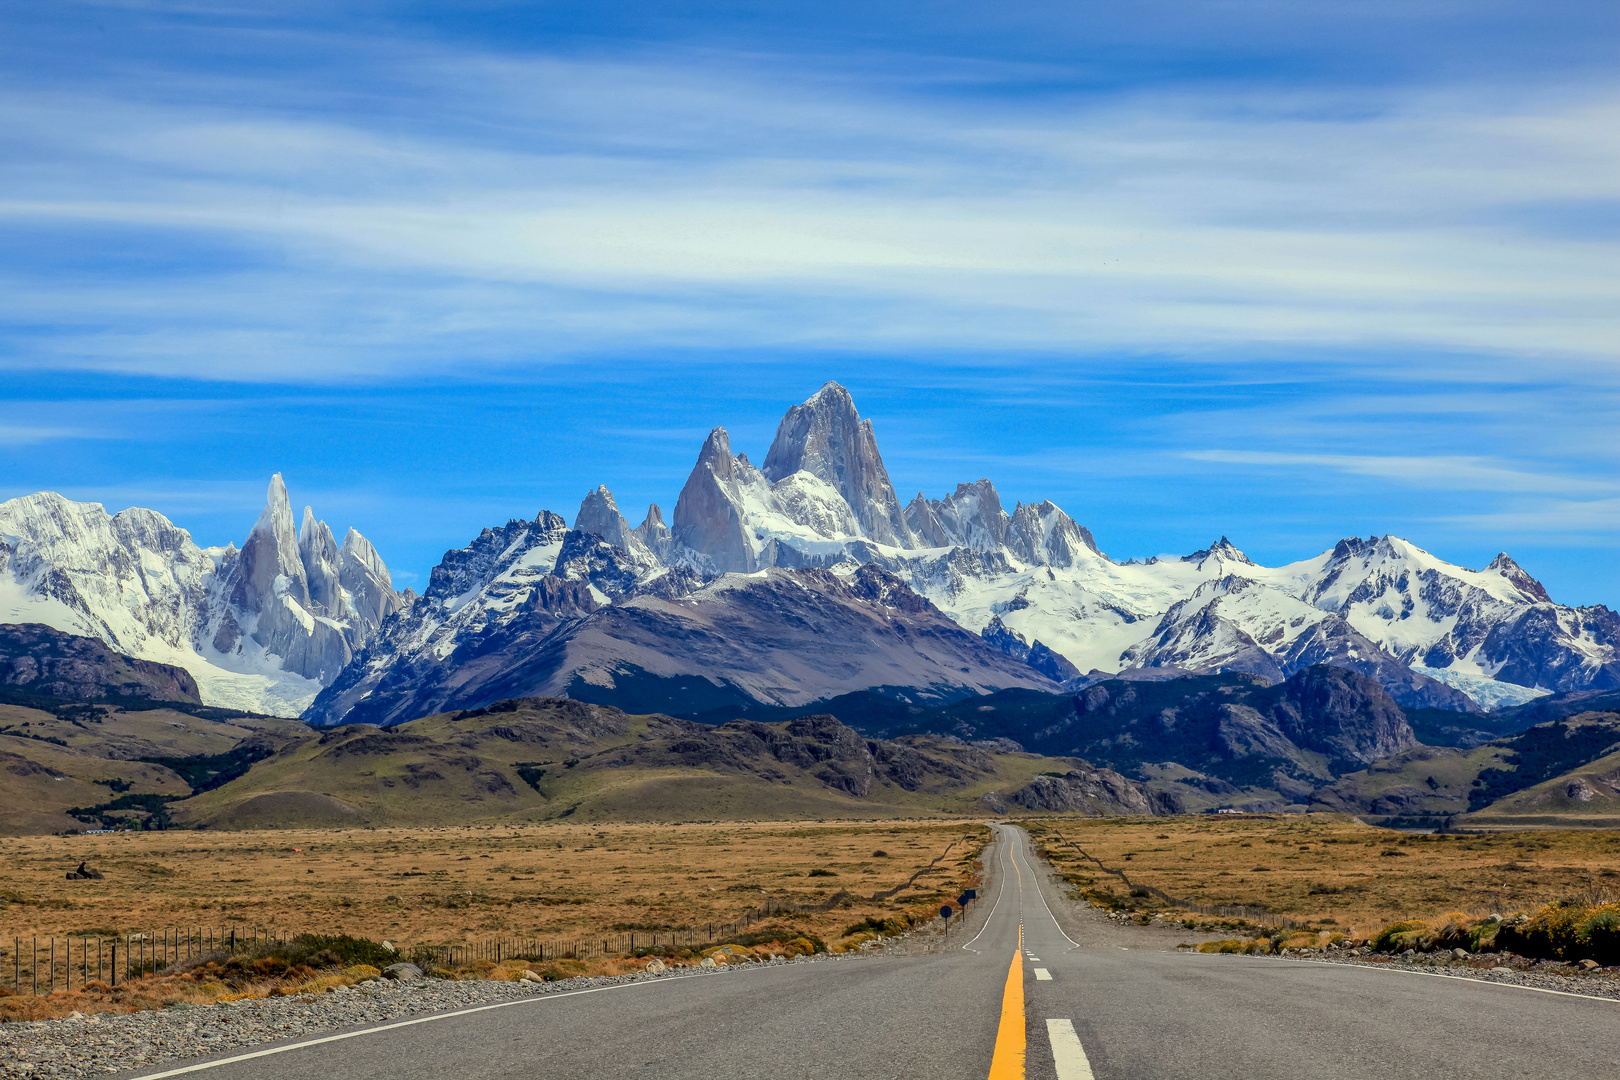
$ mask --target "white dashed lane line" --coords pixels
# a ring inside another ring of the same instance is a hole
[[[1046,1022],[1057,1080],[1094,1080],[1094,1075],[1077,1033],[1070,1019],[1048,1019]]]
[[[1048,969],[1042,968],[1034,968],[1034,976],[1037,981],[1052,981],[1052,977]]]

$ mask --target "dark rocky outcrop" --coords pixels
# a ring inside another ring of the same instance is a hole
[[[689,688],[685,700],[693,704],[797,705],[873,687],[894,686],[909,697],[940,701],[1012,686],[1056,690],[1056,683],[959,626],[893,575],[870,563],[847,575],[820,569],[771,569],[755,577],[727,577],[692,590],[690,571],[669,570],[672,587],[661,591],[655,578],[644,591],[606,607],[591,607],[587,592],[559,593],[554,609],[530,598],[533,609],[465,639],[447,658],[423,649],[407,662],[392,660],[365,674],[359,664],[319,697],[307,717],[314,721],[395,723],[445,710],[473,708],[507,698],[564,694],[637,712],[666,711],[672,707],[645,687],[673,684]],[[561,589],[550,578],[531,589]]]
[[[868,708],[866,726],[874,734],[932,731],[952,733],[966,739],[1008,738],[1037,754],[1085,759],[1129,776],[1146,767],[1173,761],[1226,788],[1258,786],[1300,799],[1337,776],[1417,743],[1404,713],[1374,679],[1345,669],[1318,665],[1272,687],[1257,676],[1235,673],[1157,679],[1111,678],[1091,683],[1067,695],[1011,691],[936,707],[899,712]]]
[[[1042,775],[1005,797],[1004,804],[1029,810],[1093,816],[1162,815],[1182,813],[1182,801],[1173,794],[1154,791],[1109,769],[1098,769],[1082,763],[1061,776]]]
[[[1010,656],[1027,664],[1056,682],[1066,683],[1080,678],[1080,673],[1074,665],[1038,640],[1032,643],[1026,642],[1022,635],[1004,625],[999,616],[995,616],[981,633],[985,640]]]
[[[172,665],[132,658],[118,653],[98,639],[70,635],[41,624],[0,624],[0,693],[18,699],[33,697],[66,699],[71,701],[140,700],[201,704],[197,683],[186,670]]]
[[[1401,708],[1375,679],[1343,668],[1322,665],[1306,668],[1279,686],[1254,697],[1266,700],[1266,712],[1284,734],[1298,746],[1327,753],[1334,762],[1368,763],[1413,746],[1417,742]]]

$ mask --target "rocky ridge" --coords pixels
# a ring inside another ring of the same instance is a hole
[[[731,575],[790,570],[812,592],[825,580],[805,571],[875,566],[1041,679],[1076,687],[1120,671],[1246,672],[1276,683],[1309,668],[1331,664],[1375,679],[1403,707],[1470,711],[1523,701],[1545,692],[1620,685],[1620,626],[1607,608],[1563,608],[1505,554],[1479,572],[1449,564],[1396,537],[1350,538],[1314,559],[1274,568],[1256,564],[1225,538],[1191,555],[1119,562],[1102,553],[1091,533],[1052,502],[1019,503],[1008,513],[989,479],[963,484],[937,500],[921,494],[901,505],[882,460],[872,422],[860,416],[848,391],[832,382],[785,414],[761,468],[734,450],[723,427],[706,437],[667,527],[656,504],[633,529],[604,485],[588,494],[576,516],[568,555],[551,559],[550,576],[588,583],[600,611],[575,610],[594,630],[637,620],[609,610],[648,606],[645,597],[703,606]],[[482,591],[456,594],[471,612],[449,619],[441,609],[428,612],[432,649],[421,632],[388,634],[364,660],[365,676],[345,673],[347,683],[374,682],[394,667],[417,678],[455,653],[460,663],[521,647],[561,649],[558,626],[529,626],[510,600],[511,580],[494,573]],[[578,674],[590,686],[617,686],[613,669],[708,675],[754,703],[775,704],[843,693],[850,687],[803,672],[794,684],[753,685],[713,659],[715,638],[684,636],[652,662],[611,631],[567,648],[557,672]],[[546,683],[531,675],[527,685],[502,685],[500,693],[577,691],[567,680]],[[329,694],[312,716],[328,723],[357,697]],[[448,672],[429,681],[472,685]],[[963,685],[1028,685],[974,678]],[[873,684],[903,691],[907,683],[890,678]],[[471,681],[485,679],[482,659]]]
[[[201,704],[197,683],[184,668],[121,656],[99,639],[70,635],[41,624],[0,624],[0,698],[51,698],[77,702],[130,699]]]
[[[579,686],[620,686],[622,674],[707,679],[721,696],[776,704],[847,692],[824,665],[739,676],[714,657],[725,649],[709,629],[650,648],[630,629],[660,602],[706,610],[734,575],[787,572],[808,595],[866,565],[880,569],[1012,662],[1010,668],[975,658],[961,679],[925,680],[911,657],[867,685],[898,695],[1059,683],[1074,687],[1125,671],[1246,672],[1274,682],[1326,663],[1376,679],[1402,707],[1468,711],[1521,703],[1547,693],[1620,688],[1620,617],[1603,606],[1563,607],[1505,553],[1479,571],[1457,567],[1393,536],[1345,539],[1320,556],[1279,567],[1259,566],[1225,538],[1189,555],[1118,561],[1101,551],[1091,533],[1051,501],[1017,503],[1009,513],[989,479],[960,484],[942,497],[899,500],[879,451],[875,430],[843,387],[830,383],[786,413],[759,468],[716,427],[705,440],[668,523],[656,503],[633,528],[605,485],[587,493],[572,526],[550,511],[485,532],[466,548],[447,552],[422,600],[395,592],[377,552],[352,529],[342,543],[307,510],[298,529],[279,476],[272,481],[267,507],[243,547],[203,551],[159,515],[135,509],[116,515],[46,493],[0,505],[0,619],[38,621],[99,638],[137,657],[188,665],[208,702],[283,712],[321,696],[311,716],[321,722],[474,701],[478,694],[574,692]]]
[[[100,504],[74,502],[48,491],[0,503],[0,623],[41,623],[70,634],[98,639],[128,657],[183,667],[193,676],[205,703],[285,716],[297,715],[340,672],[383,623],[415,598],[394,591],[387,568],[370,542],[351,528],[340,545],[331,530],[306,507],[300,532],[279,473],[270,479],[266,506],[242,547],[200,548],[187,532],[153,511],[134,507],[110,516]]]

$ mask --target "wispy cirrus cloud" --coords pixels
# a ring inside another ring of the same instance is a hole
[[[1527,471],[1481,457],[1297,453],[1285,452],[1228,450],[1194,450],[1182,454],[1188,460],[1259,468],[1329,470],[1351,475],[1392,481],[1414,487],[1435,489],[1578,495],[1620,491],[1620,482],[1610,477]]]
[[[0,129],[33,152],[0,172],[0,230],[139,236],[148,258],[97,272],[36,273],[25,252],[0,261],[11,320],[48,318],[56,332],[14,338],[6,362],[258,379],[281,372],[334,379],[382,371],[475,369],[634,348],[713,346],[916,349],[1180,349],[1289,342],[1310,348],[1400,344],[1568,364],[1620,359],[1620,239],[1546,223],[1524,207],[1598,207],[1611,197],[1620,151],[1620,83],[1589,82],[1525,96],[1435,87],[1276,92],[1244,84],[1139,88],[1105,95],[979,93],[950,66],[915,58],[884,75],[775,68],[756,57],[712,53],[593,60],[323,42],[325,49],[356,48],[416,113],[406,126],[372,108],[313,112],[252,91],[252,79],[197,76],[188,100],[120,99],[109,86],[8,96]],[[1042,73],[1007,65],[1000,79],[1036,82]],[[952,77],[956,93],[927,92]]]
[[[105,437],[103,433],[84,428],[35,426],[0,423],[0,445],[24,445],[63,440]]]

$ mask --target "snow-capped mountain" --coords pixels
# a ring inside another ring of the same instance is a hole
[[[194,673],[206,701],[288,713],[311,703],[311,719],[402,718],[411,708],[482,704],[486,693],[566,689],[576,677],[599,687],[632,670],[656,679],[697,678],[765,704],[881,686],[896,694],[1023,685],[1052,687],[1130,668],[1253,672],[1274,681],[1325,663],[1373,677],[1402,705],[1466,709],[1514,704],[1548,692],[1620,686],[1620,617],[1606,607],[1563,607],[1504,553],[1478,572],[1450,564],[1395,536],[1348,539],[1316,557],[1279,567],[1260,567],[1225,538],[1196,553],[1121,562],[1104,554],[1091,533],[1051,501],[1018,502],[1009,513],[989,479],[961,484],[941,498],[898,499],[869,421],[835,382],[786,413],[759,468],[717,426],[705,440],[668,523],[656,503],[633,528],[605,485],[586,493],[572,527],[551,511],[485,531],[467,547],[447,552],[422,598],[395,593],[376,550],[352,529],[341,543],[307,508],[299,530],[279,475],[272,480],[266,509],[242,548],[203,550],[159,514],[134,508],[116,515],[45,492],[0,505],[0,621],[41,623],[99,638],[134,656],[179,664]],[[842,669],[801,632],[791,596],[806,610],[833,611],[820,624],[848,654]],[[976,635],[973,648],[939,632],[938,616]],[[919,632],[934,643],[914,649],[905,635]],[[934,667],[956,673],[914,685]],[[789,663],[792,650],[821,660]],[[754,664],[749,649],[778,659]]]
[[[797,596],[804,611],[846,606],[836,625],[857,626],[879,616],[906,627],[908,605],[855,615],[838,589],[858,567],[871,567],[1015,662],[1011,669],[969,660],[953,686],[1076,684],[1085,672],[1148,668],[1252,672],[1276,681],[1316,664],[1332,664],[1375,678],[1403,705],[1470,709],[1519,701],[1554,690],[1620,684],[1617,617],[1605,608],[1565,609],[1504,554],[1481,572],[1454,566],[1394,537],[1347,540],[1313,559],[1275,568],[1258,566],[1225,538],[1193,554],[1120,562],[1101,552],[1092,534],[1052,502],[1017,503],[1009,513],[989,479],[964,484],[937,500],[920,494],[902,505],[884,466],[874,431],[843,387],[830,383],[785,415],[760,468],[733,449],[723,427],[706,437],[667,527],[656,503],[633,529],[604,485],[586,494],[571,529],[554,513],[487,531],[466,549],[448,553],[420,603],[392,623],[322,696],[309,715],[317,721],[402,718],[413,709],[476,705],[488,694],[566,690],[576,677],[599,688],[624,678],[702,676],[697,692],[719,685],[765,704],[845,692],[867,678],[897,694],[927,666],[909,654],[887,654],[891,677],[881,679],[854,654],[875,645],[847,646],[852,676],[780,661],[784,648],[813,652],[784,597]],[[778,658],[756,666],[748,651]]]
[[[387,568],[369,541],[351,528],[340,546],[329,528],[305,507],[302,530],[297,529],[285,484],[279,473],[270,480],[265,509],[241,548],[199,548],[188,533],[154,511],[134,507],[110,516],[101,504],[75,502],[47,491],[0,503],[0,622],[42,623],[68,633],[98,638],[127,656],[179,665],[195,677],[205,703],[289,716],[298,715],[374,635],[378,627],[415,597],[394,591]]]
[[[1276,568],[1258,566],[1225,538],[1192,555],[1119,562],[1102,553],[1091,533],[1050,501],[1017,504],[1009,514],[989,479],[963,484],[937,501],[920,493],[902,508],[881,458],[871,421],[860,417],[847,390],[831,382],[785,415],[761,469],[732,449],[723,427],[708,436],[676,505],[673,529],[666,532],[656,505],[638,531],[640,546],[615,544],[632,557],[689,569],[701,576],[782,567],[875,563],[901,578],[966,628],[985,633],[1015,655],[1052,657],[1083,671],[1149,667],[1251,671],[1276,680],[1316,663],[1333,663],[1375,677],[1403,704],[1459,708],[1508,704],[1550,691],[1620,685],[1620,618],[1608,609],[1562,607],[1504,553],[1481,572],[1452,565],[1395,536],[1345,540],[1318,557]],[[620,518],[601,527],[620,537],[627,528]]]

